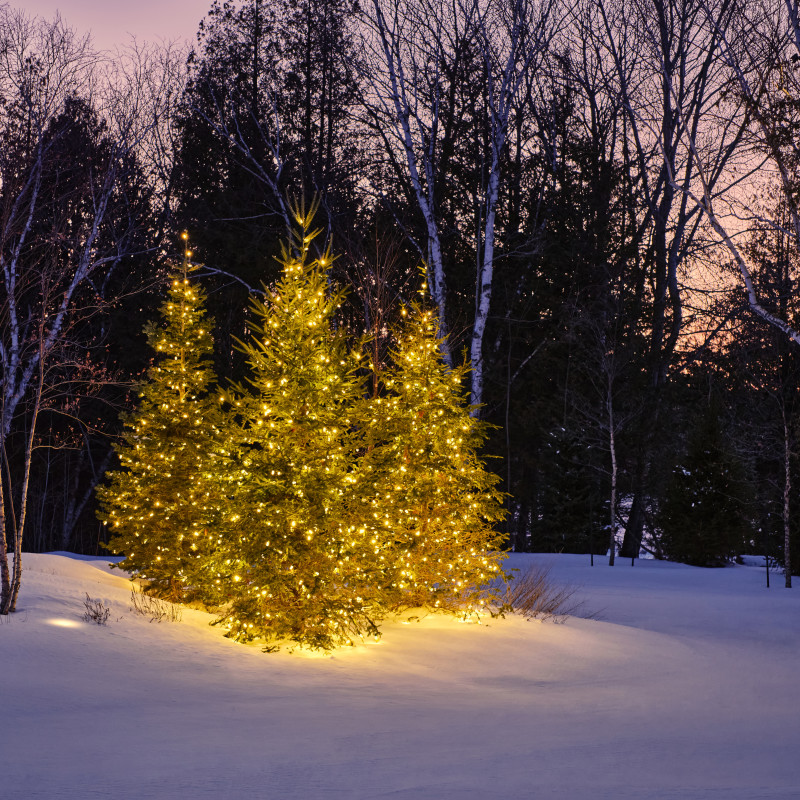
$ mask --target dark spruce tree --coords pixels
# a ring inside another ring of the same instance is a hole
[[[723,566],[733,560],[747,547],[755,532],[752,520],[752,495],[750,482],[743,464],[726,441],[719,415],[719,405],[712,402],[697,421],[690,435],[685,455],[672,470],[657,517],[662,555],[669,559],[703,567]]]
[[[328,233],[336,233],[338,244],[353,234],[358,211],[354,187],[363,153],[346,121],[354,97],[354,86],[345,64],[350,41],[348,33],[349,6],[340,0],[314,0],[267,2],[249,0],[240,4],[214,2],[199,31],[197,49],[191,54],[189,79],[178,120],[179,147],[175,173],[176,225],[189,230],[209,269],[215,286],[211,308],[219,325],[217,364],[221,376],[242,379],[245,362],[232,340],[244,337],[247,299],[251,288],[276,281],[280,275],[278,243],[287,237],[293,224],[287,198],[289,192],[321,198],[317,221]],[[324,249],[323,240],[314,243]]]

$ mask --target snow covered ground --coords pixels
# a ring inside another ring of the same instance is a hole
[[[743,566],[711,571],[660,562],[589,566],[588,556],[511,556],[514,564],[552,562],[554,581],[580,586],[588,610],[602,612],[602,621],[570,618],[565,624],[530,622],[514,616],[477,625],[438,616],[385,624],[383,640],[323,656],[297,652],[270,654],[226,640],[201,611],[184,610],[182,622],[155,623],[130,611],[130,583],[103,561],[52,555],[28,555],[18,613],[0,624],[1,697],[0,706],[0,798],[35,800],[259,798],[269,800],[408,800],[678,799],[800,798],[800,591],[783,589],[778,577],[767,591],[762,570]],[[81,621],[85,592],[111,605],[107,627]]]

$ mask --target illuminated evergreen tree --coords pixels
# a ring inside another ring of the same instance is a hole
[[[354,413],[361,403],[363,380],[358,374],[359,361],[350,348],[345,330],[334,328],[334,318],[344,293],[328,285],[329,252],[312,261],[308,246],[317,232],[310,229],[314,206],[309,213],[298,207],[295,215],[300,229],[282,255],[283,277],[261,300],[252,300],[254,338],[242,345],[250,370],[247,390],[241,387],[234,405],[241,423],[238,447],[241,466],[232,510],[225,523],[225,547],[220,554],[221,571],[231,571],[227,612],[221,621],[234,639],[292,640],[313,647],[327,648],[351,641],[354,636],[377,633],[375,622],[381,611],[370,594],[376,568],[364,530],[348,518],[348,496],[353,487],[353,466],[359,441]]]
[[[413,304],[409,312],[404,309],[405,326],[399,332],[393,367],[384,377],[385,394],[373,400],[366,453],[359,470],[361,484],[355,500],[369,506],[360,516],[372,526],[374,542],[382,542],[381,555],[388,578],[382,588],[384,603],[393,607],[418,605],[467,613],[487,605],[486,583],[503,576],[499,562],[502,537],[491,526],[504,516],[496,476],[484,469],[477,451],[485,437],[485,424],[470,414],[463,386],[468,367],[448,368],[442,359],[436,312]]]
[[[213,586],[207,568],[208,557],[215,547],[213,533],[220,503],[218,482],[214,477],[214,444],[221,440],[221,416],[215,396],[211,392],[216,381],[212,366],[213,322],[204,311],[205,293],[189,279],[189,251],[185,252],[182,267],[172,275],[167,299],[161,308],[161,323],[149,325],[146,337],[156,356],[139,391],[138,408],[126,418],[123,439],[115,448],[122,468],[109,473],[107,484],[97,490],[100,503],[99,517],[113,531],[108,546],[112,552],[126,555],[120,567],[145,580],[151,591],[174,600],[192,597],[213,601]]]

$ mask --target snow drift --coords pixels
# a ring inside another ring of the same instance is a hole
[[[510,556],[513,566],[550,563],[554,581],[576,585],[589,610],[602,613],[602,621],[569,618],[564,625],[512,617],[470,625],[438,614],[385,624],[383,640],[322,655],[299,651],[271,654],[227,640],[204,612],[184,609],[182,621],[157,624],[131,611],[129,580],[102,560],[50,554],[28,556],[18,612],[0,625],[3,679],[0,798],[52,799],[216,798],[487,800],[491,798],[697,798],[796,798],[800,790],[800,724],[796,696],[800,651],[800,604],[796,591],[763,587],[763,572],[751,566],[706,570],[658,562],[589,567],[588,556]],[[82,621],[86,592],[111,607],[107,626]]]

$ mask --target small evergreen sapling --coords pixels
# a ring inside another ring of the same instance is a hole
[[[190,278],[189,254],[187,250],[181,268],[171,276],[168,297],[160,309],[161,321],[148,327],[147,338],[156,356],[139,391],[137,409],[127,417],[121,442],[115,446],[121,468],[109,473],[106,485],[98,489],[100,519],[108,525],[112,533],[108,548],[127,557],[118,566],[145,580],[152,592],[174,600],[194,597],[209,600],[213,584],[207,569],[209,556],[215,547],[214,530],[220,503],[213,448],[221,436],[221,417],[213,390],[216,381],[212,365],[212,321],[205,313],[205,293]]]

